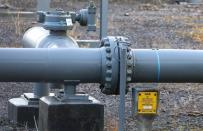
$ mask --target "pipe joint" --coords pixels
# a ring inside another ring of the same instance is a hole
[[[132,79],[132,75],[133,69],[132,71],[133,63],[132,54],[130,51],[129,45],[130,45],[128,41],[125,37],[105,37],[101,42],[101,47],[104,48],[103,55],[103,70],[102,68],[103,74],[103,78],[100,87],[102,92],[105,94],[111,95],[112,94],[119,94],[119,76],[120,72],[119,68],[120,62],[119,53],[119,49],[122,47],[120,46],[125,46],[127,49],[127,56],[126,58],[128,65],[126,72],[127,72],[127,77],[126,82],[130,82]],[[129,88],[126,88],[126,93],[128,89]]]

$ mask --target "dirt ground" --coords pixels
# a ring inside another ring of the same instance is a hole
[[[124,36],[128,37],[132,43],[132,48],[162,48],[185,49],[203,49],[203,5],[166,5],[168,4],[157,5],[129,3],[117,3],[119,2],[109,4],[109,35]],[[143,87],[153,86],[160,90],[160,107],[158,116],[153,124],[153,131],[203,131],[203,84],[198,83],[194,84],[189,83],[183,84],[142,84],[138,83],[136,84],[131,84],[131,87]],[[24,18],[20,16],[16,17],[9,16],[5,17],[0,16],[0,47],[21,47],[21,38],[26,29],[35,25],[35,17]],[[18,97],[25,92],[32,92],[32,83],[0,83],[0,131],[13,131],[32,130],[25,127],[16,127],[15,125],[8,121],[7,114],[7,103],[10,98]],[[118,105],[119,101],[118,96],[108,96],[101,93],[98,84],[79,84],[78,90],[83,91],[93,96],[105,104],[105,131],[116,131],[118,128]],[[11,0],[0,0],[2,4],[1,10],[13,10],[34,11],[36,5],[35,1],[18,0],[18,2]],[[137,131],[136,124],[136,118],[131,116],[131,92],[130,90],[126,97],[126,131]],[[79,4],[75,2],[68,2],[55,0],[52,4],[52,7],[61,8],[68,10],[77,10],[84,6],[85,2],[79,2]],[[84,33],[86,28],[77,26],[71,33],[76,39],[85,39],[98,38],[98,30],[97,35]],[[83,30],[83,32],[78,30]]]

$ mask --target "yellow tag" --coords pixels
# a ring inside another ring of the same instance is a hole
[[[157,114],[157,97],[158,93],[156,92],[138,92],[138,114]]]

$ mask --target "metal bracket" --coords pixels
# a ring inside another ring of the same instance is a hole
[[[57,99],[61,101],[62,102],[71,102],[69,101],[74,102],[89,101],[89,95],[81,92],[76,92],[76,87],[79,83],[81,81],[77,80],[65,80],[64,83],[64,89],[60,91],[56,94]]]
[[[108,0],[100,0],[100,39],[101,39],[107,36],[108,22]]]
[[[127,86],[126,79],[126,69],[127,65],[126,61],[127,57],[127,50],[128,46],[125,46],[127,45],[121,43],[119,46],[120,63],[120,82],[119,86],[120,92],[120,97],[119,112],[119,131],[124,131],[125,129],[125,102],[126,86]]]

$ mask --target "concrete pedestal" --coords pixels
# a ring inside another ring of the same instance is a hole
[[[38,118],[39,104],[39,99],[35,98],[34,98],[32,93],[27,93],[18,98],[14,98],[9,100],[8,107],[8,116],[9,120],[10,120],[19,125],[24,126],[26,125],[31,128],[34,127],[35,127],[35,119],[37,122]]]
[[[75,99],[77,100],[67,100],[63,102],[57,98],[55,97],[47,96],[49,97],[44,97],[40,99],[39,110],[39,130],[42,131],[103,131],[104,125],[104,105],[92,97],[89,96],[87,100],[81,100]]]

